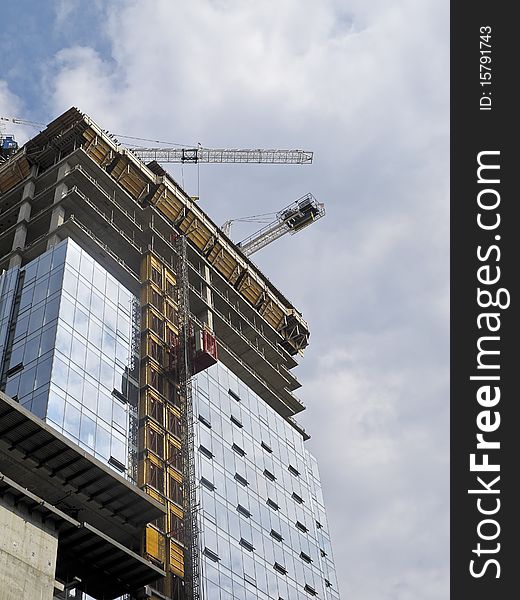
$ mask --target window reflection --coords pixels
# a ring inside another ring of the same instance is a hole
[[[77,401],[81,400],[83,388],[83,381],[84,379],[81,372],[73,365],[71,365],[68,371],[68,375],[67,384],[66,388],[68,393],[73,396]]]
[[[82,414],[81,419],[80,436],[80,440],[86,444],[93,449],[94,445],[96,426],[95,421],[84,414]]]
[[[110,459],[110,432],[104,427],[99,423],[97,425],[96,433],[95,448],[96,452],[106,459]]]
[[[79,436],[80,422],[80,411],[74,406],[69,402],[67,402],[65,407],[64,430],[68,433],[76,438],[80,437]]]
[[[74,304],[64,295],[62,295],[60,306],[60,310],[59,315],[63,321],[73,327],[74,321]]]
[[[49,383],[50,379],[52,361],[50,357],[39,362],[37,366],[34,387],[35,390],[42,386]]]
[[[126,450],[125,443],[121,440],[114,436],[111,440],[111,455],[121,463],[126,465]]]
[[[102,326],[98,321],[91,317],[90,321],[89,326],[88,338],[90,342],[100,350],[102,346]]]
[[[65,400],[52,389],[50,390],[49,396],[47,412],[47,417],[60,427],[64,426],[63,425],[64,414],[65,406]]]
[[[88,315],[80,306],[76,306],[75,314],[74,319],[74,329],[84,337],[86,338],[87,336],[88,327],[89,319]]]
[[[33,333],[42,326],[43,322],[44,312],[44,308],[43,306],[35,310],[31,310],[31,312],[28,324],[27,335]]]
[[[94,261],[90,258],[86,252],[82,251],[81,254],[81,258],[79,270],[80,274],[88,281],[92,281],[93,275]]]

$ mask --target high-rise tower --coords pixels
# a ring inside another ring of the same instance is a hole
[[[309,330],[300,313],[157,163],[144,164],[76,109],[70,109],[0,166],[0,391],[0,522],[21,547],[0,547],[8,566],[0,571],[6,589],[15,589],[17,574],[29,569],[38,598],[67,597],[73,587],[96,599],[118,597],[221,600],[339,598],[316,462],[304,446],[308,435],[293,418],[305,408],[293,393],[300,385],[291,372],[308,341]]]

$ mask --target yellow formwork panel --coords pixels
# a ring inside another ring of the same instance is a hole
[[[177,330],[178,316],[178,309],[176,304],[172,300],[167,299],[164,304],[164,314],[169,323]]]
[[[146,330],[141,342],[142,346],[142,354],[154,365],[163,369],[167,367],[169,358],[167,349],[165,348],[165,344],[161,337],[150,330]]]
[[[143,309],[142,320],[142,325],[141,327],[142,331],[149,329],[157,336],[162,340],[164,340],[164,314],[150,305],[148,305]]]
[[[168,404],[166,408],[166,427],[168,434],[174,436],[180,440],[181,438],[181,419],[180,410]]]
[[[164,271],[164,266],[161,260],[160,260],[155,256],[153,254],[149,254],[149,261],[150,267],[152,267],[162,272]]]
[[[145,532],[145,551],[148,556],[164,565],[166,562],[166,550],[165,537],[153,526],[147,525]]]
[[[176,221],[184,208],[184,204],[176,196],[173,191],[166,187],[165,185],[161,184],[153,196],[151,202],[166,218],[172,222]]]
[[[277,330],[283,322],[285,314],[277,304],[268,296],[262,304],[259,309],[260,313],[273,328]]]
[[[141,262],[141,279],[144,281],[148,280],[152,280],[152,267],[159,270],[162,274],[162,266],[160,261],[150,253],[147,253],[144,257]],[[162,289],[161,285],[157,286]]]
[[[260,298],[263,292],[262,288],[258,282],[248,273],[245,276],[239,284],[238,289],[242,295],[254,305],[256,305]]]
[[[201,250],[205,248],[209,240],[212,236],[210,232],[204,224],[202,224],[200,220],[195,217],[194,213],[189,212],[185,219],[184,219],[180,225],[181,231],[186,234],[189,239]]]
[[[212,248],[212,249],[208,256],[208,261],[229,281],[236,272],[237,267],[237,263],[233,256],[218,243]]]
[[[164,289],[169,298],[173,301],[175,301],[176,295],[175,291],[176,285],[176,278],[174,274],[169,270],[165,269],[165,284]]]
[[[103,167],[112,159],[112,150],[108,143],[106,142],[90,128],[88,128],[83,135],[85,139],[84,149],[89,157],[90,157],[98,164]]]
[[[135,199],[139,199],[149,184],[149,183],[131,163],[125,157],[119,157],[116,164],[111,173],[112,177]]]
[[[166,434],[165,444],[166,448],[166,459],[170,468],[178,470],[180,473],[182,470],[182,462],[181,445],[180,441],[175,438],[175,436],[168,434]]]
[[[149,304],[153,306],[162,313],[164,310],[164,293],[162,289],[151,281],[149,279],[142,287],[140,297],[142,306]]]
[[[177,325],[168,321],[165,324],[165,341],[167,346],[172,345],[175,341],[175,340],[179,335],[179,330]]]
[[[180,439],[178,439],[175,435],[168,433],[167,434],[166,442],[167,444],[167,459],[169,460],[171,459],[169,446],[170,444],[178,450],[182,449],[181,448],[181,444]]]
[[[140,275],[141,279],[143,282],[149,279],[150,279],[150,266],[151,258],[150,254],[146,254],[142,259],[141,261],[140,268]]]
[[[141,364],[141,387],[149,386],[159,394],[162,396],[166,396],[165,391],[165,380],[164,376],[153,362],[148,361]]]
[[[180,545],[175,542],[174,540],[170,539],[169,542],[169,558],[168,563],[170,571],[179,576],[180,577],[184,577],[184,552]]]
[[[176,296],[175,290],[176,284],[176,278],[175,274],[171,269],[164,265],[162,261],[150,251],[143,259],[141,263],[141,279],[145,282],[144,287],[152,286],[152,290],[159,291],[173,301]]]
[[[222,250],[223,248],[221,244],[217,242],[213,247],[207,257],[209,262],[212,263],[214,262],[218,255]]]
[[[149,486],[155,490],[160,495],[164,496],[165,492],[166,482],[165,483],[166,475],[164,461],[160,459],[148,450],[144,450],[145,456],[138,462],[138,483],[140,487]]]
[[[168,514],[168,518],[170,519],[172,518],[172,514],[177,518],[181,520],[183,519],[183,510],[177,505],[171,502],[167,502]]]
[[[184,533],[183,512],[181,508],[174,503],[168,501],[166,505],[167,512],[166,519],[166,529],[170,537],[176,540],[181,546],[184,542]]]
[[[164,399],[162,399],[160,395],[155,393],[152,389],[148,388],[141,391],[141,397],[139,405],[139,418],[143,419],[146,417],[154,419],[161,427],[165,427],[166,404]],[[140,450],[145,449],[142,446]]]
[[[0,193],[4,193],[12,188],[29,175],[30,170],[30,166],[26,157],[25,154],[20,154],[19,158],[15,158],[10,161],[8,166],[3,166],[0,170]]]
[[[146,450],[150,457],[164,459],[166,454],[165,446],[166,444],[166,435],[164,429],[152,421],[146,421],[140,432],[140,438],[143,444],[143,449]],[[161,462],[160,466],[163,466]]]
[[[145,317],[149,317],[153,315],[158,317],[162,319],[164,316],[164,311],[161,311],[156,308],[152,305],[148,305],[143,311],[143,313]],[[148,327],[147,323],[144,328]]]
[[[148,330],[144,332],[144,336],[142,340],[143,348],[144,353],[148,356],[156,359],[151,352],[150,342],[153,342],[159,344],[164,345],[164,341],[161,336],[157,335],[154,331]]]
[[[167,473],[167,486],[166,497],[171,501],[181,506],[183,503],[182,499],[183,487],[183,479],[181,473],[174,469],[168,466]]]
[[[181,473],[180,473],[176,470],[172,468],[168,467],[168,475],[170,476],[177,481],[177,482],[182,483],[183,479]],[[169,494],[168,497],[170,497]]]
[[[147,484],[144,484],[140,486],[143,491],[155,500],[160,503],[164,505],[166,504],[166,497],[151,486]]]
[[[138,476],[137,480],[138,486],[139,487],[143,488],[146,484],[146,465],[145,460],[139,460],[138,463]]]
[[[182,508],[184,501],[184,488],[182,480],[182,475],[178,472],[171,468],[168,468],[167,475],[167,482],[168,480],[167,488],[166,497],[169,501],[178,505]]]

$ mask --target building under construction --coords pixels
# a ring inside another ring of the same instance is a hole
[[[239,247],[228,238],[157,162],[162,156],[128,151],[77,109],[70,109],[20,149],[10,148],[0,166],[0,535],[0,599],[117,598],[188,600],[301,600],[313,597],[338,600],[339,596],[316,461],[304,447],[308,435],[293,418],[305,408],[294,392],[300,385],[291,372],[308,343],[309,329],[301,314],[249,259],[247,255],[283,232],[279,226]],[[307,197],[278,216],[286,230],[320,217],[320,206]],[[224,158],[192,151],[179,156],[186,162]],[[267,155],[264,162],[278,162],[279,155]],[[235,162],[248,160],[235,150]]]

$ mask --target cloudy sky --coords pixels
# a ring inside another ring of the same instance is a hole
[[[201,0],[189,3],[178,0],[4,0],[0,9],[3,34],[3,68],[0,72],[0,115],[47,122],[73,105],[114,133],[210,147],[257,147],[302,148],[315,151],[313,166],[204,165],[170,169],[215,221],[278,210],[309,191],[326,204],[327,216],[298,236],[287,236],[254,256],[259,266],[302,311],[312,330],[311,343],[296,372],[304,385],[299,394],[308,408],[300,419],[312,436],[309,445],[320,465],[342,597],[358,600],[436,600],[448,598],[448,397],[448,60],[449,26],[448,1],[410,0]],[[252,231],[252,226],[238,223],[231,234],[237,241]],[[31,128],[11,128],[22,142],[37,131]]]

